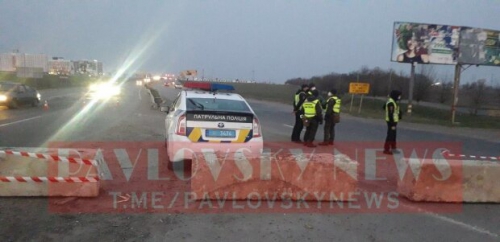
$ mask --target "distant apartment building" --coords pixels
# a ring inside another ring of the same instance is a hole
[[[27,69],[31,69],[42,70],[42,72],[48,72],[48,59],[47,55],[43,54],[36,54],[14,53],[4,53],[0,55],[0,71],[5,71],[12,72],[17,71],[18,68]]]
[[[74,65],[72,61],[63,59],[64,58],[58,57],[53,57],[48,63],[49,69],[48,73],[51,75],[73,75],[75,72]]]
[[[13,53],[4,53],[0,54],[0,71],[11,72],[15,72],[16,70],[16,55]]]
[[[96,60],[91,61],[85,60],[80,60],[78,61],[73,61],[73,62],[75,73],[88,75],[95,76],[103,75],[103,63]]]

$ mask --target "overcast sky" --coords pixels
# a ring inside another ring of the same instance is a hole
[[[200,76],[230,79],[252,79],[279,82],[296,77],[309,77],[334,72],[343,73],[358,70],[361,66],[391,68],[408,72],[410,65],[390,62],[393,21],[404,21],[478,27],[500,30],[500,0],[435,0],[431,1],[381,0],[366,1],[344,0],[301,1],[297,0],[192,0],[166,1],[140,0],[58,0],[27,1],[21,0],[0,0],[0,52],[9,52],[14,49],[29,53],[43,53],[68,59],[95,59],[103,61],[105,71],[112,71],[121,67],[127,67],[131,70],[140,70],[177,73],[186,69],[197,69]],[[473,67],[463,73],[463,81],[482,78],[500,79],[500,67]],[[453,72],[453,66],[439,66],[440,75]]]

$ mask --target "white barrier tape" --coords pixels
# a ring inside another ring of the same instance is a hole
[[[9,177],[5,176],[0,176],[0,182],[34,182],[39,183],[43,182],[60,183],[75,183],[94,182],[98,182],[100,178],[96,177],[29,177],[13,176]]]
[[[488,160],[486,159],[495,160],[500,160],[500,157],[496,158],[498,157],[492,157],[494,156],[490,157],[484,156],[466,155],[460,154],[461,155],[449,154],[445,154],[446,156],[451,157],[455,157],[455,156],[464,158],[468,157],[466,158],[477,159],[475,158],[480,159],[484,159]]]
[[[80,164],[97,166],[97,162],[94,160],[87,159],[69,158],[52,155],[48,155],[39,153],[19,152],[10,150],[0,150],[0,154],[12,155],[19,156],[34,158],[42,159],[51,160],[58,162],[62,162]]]

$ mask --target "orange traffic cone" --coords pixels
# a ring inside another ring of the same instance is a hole
[[[44,110],[48,110],[49,108],[49,106],[47,100],[45,100],[43,107]]]

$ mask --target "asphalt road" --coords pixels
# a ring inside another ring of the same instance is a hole
[[[105,188],[115,187],[120,184],[105,185],[101,197],[94,199],[79,199],[61,202],[74,213],[53,213],[54,200],[44,198],[0,198],[0,241],[84,241],[88,240],[101,241],[288,241],[494,241],[500,240],[500,208],[494,204],[464,204],[459,212],[443,213],[418,210],[420,205],[402,200],[402,204],[410,209],[397,213],[384,212],[350,213],[248,213],[212,214],[173,212],[166,213],[149,211],[141,213],[133,212],[89,212],[103,201],[110,200]],[[55,141],[80,142],[90,143],[111,142],[163,142],[165,114],[151,108],[151,102],[146,91],[132,83],[123,85],[123,99],[119,105],[111,104],[87,106],[80,101],[82,90],[70,90],[52,91],[42,95],[49,99],[49,109],[25,107],[18,110],[0,109],[0,147],[35,147],[46,146]],[[461,132],[439,128],[406,124],[402,122],[398,131],[398,139],[403,142],[455,142],[461,144],[463,154],[500,156],[498,133],[484,137],[473,130]],[[266,143],[289,141],[293,118],[288,105],[250,100],[250,104],[260,118]],[[337,128],[336,143],[356,141],[373,142],[381,146],[386,132],[385,122],[378,120],[367,120],[344,116]],[[179,90],[156,85],[162,96],[169,101],[174,99]],[[187,182],[165,181],[161,189],[173,191],[185,188]],[[433,204],[443,210],[451,204]],[[320,127],[316,140],[320,140],[323,134]],[[393,185],[388,185],[383,189],[393,189]]]

